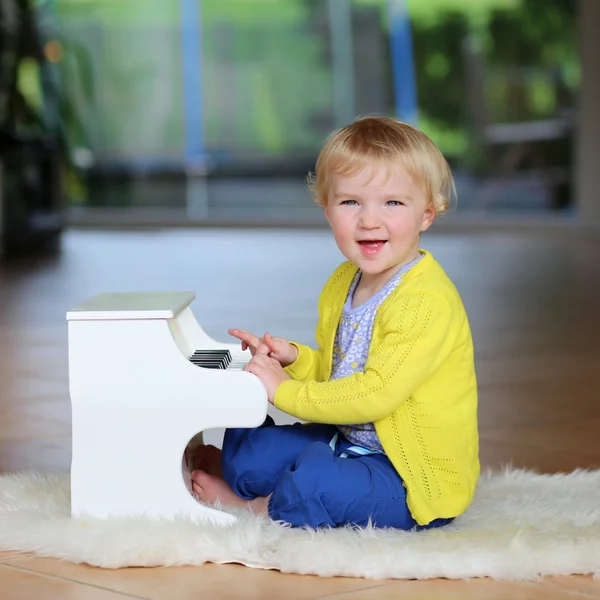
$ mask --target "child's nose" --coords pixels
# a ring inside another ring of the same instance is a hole
[[[361,211],[359,222],[361,227],[367,229],[375,229],[379,227],[381,223],[377,211],[373,209],[366,208]]]

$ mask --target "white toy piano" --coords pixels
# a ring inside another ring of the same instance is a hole
[[[184,458],[187,445],[200,432],[217,427],[257,427],[265,420],[268,404],[266,390],[258,377],[241,369],[252,357],[237,344],[215,342],[206,334],[196,320],[189,306],[196,296],[189,292],[159,292],[155,293],[103,293],[68,311],[69,377],[72,418],[71,514],[104,518],[142,515],[158,518],[180,517],[223,524],[233,523],[236,517],[202,504],[193,497]]]

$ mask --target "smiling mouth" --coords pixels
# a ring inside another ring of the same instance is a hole
[[[387,240],[358,240],[358,244],[364,254],[375,254],[380,251],[387,242]]]

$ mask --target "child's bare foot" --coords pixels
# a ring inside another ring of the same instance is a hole
[[[193,491],[200,500],[209,503],[214,503],[218,500],[225,506],[233,506],[246,507],[248,502],[239,497],[225,481],[220,477],[206,472],[202,470],[196,470],[191,473],[192,486]]]
[[[202,501],[213,504],[218,500],[224,506],[230,506],[250,509],[255,514],[259,514],[267,512],[269,498],[259,497],[249,501],[239,497],[232,489],[221,477],[207,473],[201,470],[196,470],[191,473],[192,488],[195,495]]]
[[[193,451],[190,463],[192,469],[198,469],[215,476],[222,477],[222,472],[221,457],[222,451],[213,445],[198,445]]]

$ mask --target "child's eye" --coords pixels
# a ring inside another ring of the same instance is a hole
[[[347,205],[349,206],[353,205],[357,205],[357,201],[352,199],[347,199],[349,200],[344,200],[340,203],[343,205]]]
[[[404,205],[404,203],[400,201],[394,200],[389,200],[386,204],[389,206],[400,206]]]

